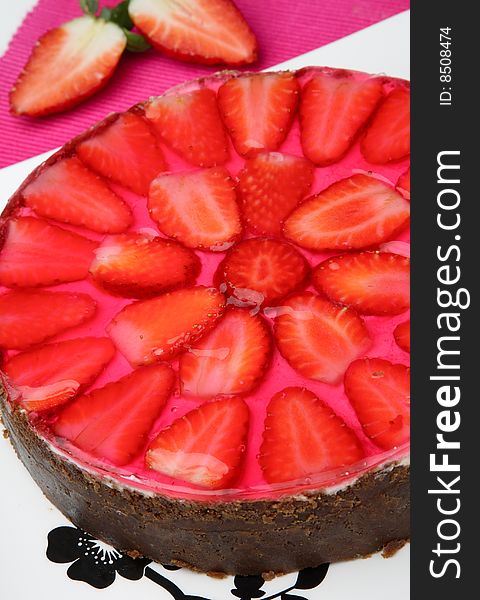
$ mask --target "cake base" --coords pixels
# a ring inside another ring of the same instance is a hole
[[[0,389],[0,406],[3,422],[15,451],[47,498],[74,524],[99,539],[132,556],[142,555],[160,563],[189,567],[198,571],[240,575],[279,574],[332,562],[367,556],[384,548],[399,548],[409,536],[409,466],[398,465],[365,474],[348,487],[334,493],[313,492],[296,497],[288,496],[274,500],[202,501],[180,500],[157,494],[150,495],[103,480],[53,452],[31,426],[24,412],[8,402]]]

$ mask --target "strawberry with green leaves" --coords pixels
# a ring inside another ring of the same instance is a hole
[[[38,117],[64,111],[78,104],[91,96],[105,85],[113,74],[125,49],[136,52],[145,50],[150,46],[141,35],[131,32],[133,23],[128,15],[128,0],[122,2],[114,8],[103,8],[98,16],[98,0],[81,0],[80,5],[85,14],[45,33],[37,42],[25,66],[10,93],[10,105],[12,114]]]

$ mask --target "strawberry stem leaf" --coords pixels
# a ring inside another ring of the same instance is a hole
[[[98,9],[98,0],[80,0],[80,6],[82,10],[85,14],[95,16],[96,13]]]
[[[127,39],[127,50],[131,52],[139,53],[147,50],[152,47],[145,38],[141,35],[130,31],[124,28],[123,30],[125,35]]]
[[[133,21],[131,19],[128,12],[128,8],[130,0],[124,0],[116,6],[112,8],[104,7],[100,13],[100,17],[106,20],[114,23],[125,29],[130,30],[134,27]]]

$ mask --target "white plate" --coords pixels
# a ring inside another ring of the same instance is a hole
[[[74,562],[69,574],[76,571],[98,585],[102,577],[113,578],[106,573],[122,566],[113,555],[111,566],[94,565],[103,554],[108,559],[110,555],[97,545],[86,560],[82,551],[93,544],[80,540],[81,534],[71,529],[63,529],[50,536],[49,556],[58,560],[67,553],[70,561],[55,564],[46,555],[48,533],[59,527],[73,527],[44,497],[16,457],[8,441],[0,440],[0,463],[2,467],[0,494],[0,583],[3,599],[23,600],[34,595],[44,598],[77,600],[102,599],[131,600],[133,594],[145,600],[193,600],[192,596],[206,600],[250,600],[257,597],[266,600],[345,600],[350,597],[359,600],[407,600],[409,596],[409,550],[408,545],[388,561],[377,555],[367,559],[331,565],[327,571],[315,570],[300,576],[296,573],[267,582],[254,578],[249,580],[228,578],[218,580],[184,570],[171,571],[152,563],[134,574],[141,579],[130,580],[116,573],[115,581],[103,589],[98,589],[87,583],[70,579],[66,572]],[[327,65],[409,78],[409,15],[407,11],[331,44],[281,64],[285,68],[296,68],[309,65]],[[48,156],[49,152],[0,170],[0,209],[30,171]]]

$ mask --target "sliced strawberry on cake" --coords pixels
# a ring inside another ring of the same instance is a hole
[[[351,146],[359,131],[366,122],[382,97],[382,83],[380,78],[371,78],[358,81],[347,73],[335,71],[321,73],[311,78],[302,89],[299,113],[301,128],[301,141],[305,156],[319,166],[325,166],[339,161]]]
[[[0,252],[0,284],[9,287],[31,287],[52,285],[84,279],[88,274],[89,266],[94,257],[94,250],[98,244],[94,241],[52,225],[43,220],[30,217],[19,217],[9,221],[3,247]]]
[[[168,365],[161,364],[140,368],[118,380],[77,398],[63,409],[53,427],[55,435],[66,439],[82,450],[119,466],[126,464],[135,458],[145,446],[152,426],[162,410],[172,391],[176,375]]]
[[[230,485],[239,472],[246,445],[249,420],[249,409],[241,398],[230,398],[203,404],[175,421],[158,435],[150,445],[146,455],[146,466],[168,476],[185,481],[206,489],[221,489]]]
[[[340,255],[329,259],[317,265],[313,271],[312,278],[313,283],[317,290],[335,302],[354,307],[359,313],[371,315],[394,315],[402,313],[410,307],[410,260],[403,256],[387,252],[361,252]]]
[[[129,14],[136,26],[147,38],[153,46],[168,56],[189,62],[205,64],[222,64],[232,66],[238,66],[253,63],[257,57],[257,44],[255,36],[235,4],[230,0],[148,0],[131,0],[129,6]]]
[[[236,150],[240,155],[251,156],[259,152],[277,150],[285,139],[290,129],[295,113],[298,100],[299,88],[295,75],[289,72],[263,73],[245,75],[231,78],[218,89],[218,103],[223,119]]]
[[[410,200],[410,166],[405,172],[401,174],[397,181],[396,188],[403,196]]]
[[[367,161],[377,164],[382,164],[403,159],[410,154],[410,91],[405,87],[400,87],[395,89],[387,96],[374,115],[361,143],[361,150]]]
[[[338,249],[343,250],[368,247],[391,238],[393,234],[407,225],[409,217],[409,203],[395,190],[376,178],[361,174],[357,174],[348,178],[337,181],[326,189],[305,201],[289,216],[284,225],[284,233],[286,237],[301,246],[310,250]]]
[[[239,242],[228,252],[225,258],[219,265],[215,275],[215,283],[231,297],[230,302],[240,306],[267,306],[277,302],[290,293],[302,287],[305,283],[309,273],[309,266],[307,261],[295,247],[285,242],[271,239],[255,238]]]
[[[118,116],[111,124],[83,140],[76,148],[77,154],[84,163],[94,171],[112,181],[128,188],[140,195],[146,196],[151,181],[160,173],[166,170],[165,160],[156,138],[148,122],[143,116],[132,112],[128,112]]]
[[[333,412],[331,408],[306,388],[298,387],[289,387],[275,394],[268,405],[262,444],[260,450],[259,461],[265,478],[270,484],[286,482],[310,483],[315,476],[325,472],[337,470],[347,471],[350,466],[363,459],[364,453],[360,442],[353,430],[348,427],[342,419]],[[338,479],[338,473],[332,473],[332,480]]]
[[[313,165],[305,158],[274,152],[262,152],[255,157],[247,160],[244,167],[238,176],[237,193],[240,202],[243,221],[248,229],[256,235],[268,235],[281,236],[284,220],[300,203],[310,190],[313,181],[314,171]]]
[[[2,368],[15,388],[20,394],[20,403],[29,411],[40,411],[47,410],[65,403],[93,382],[113,357],[115,353],[115,348],[112,342],[107,338],[87,337],[53,343],[33,350],[17,354],[7,361]]]
[[[166,293],[154,298],[129,304],[118,313],[107,327],[107,331],[117,347],[132,365],[140,365],[170,359],[186,349],[212,328],[224,312],[225,298],[217,289],[198,286]]]
[[[400,348],[406,352],[410,353],[410,320],[400,323],[395,327],[394,332],[394,337],[397,344]]]
[[[233,308],[228,311],[211,332],[195,343],[180,358],[180,378],[184,394],[205,398],[211,398],[215,396],[245,394],[253,390],[266,373],[272,349],[270,330],[261,316],[255,315],[244,309]]]
[[[227,170],[222,167],[214,167],[207,169],[161,175],[151,183],[148,199],[148,207],[150,215],[162,233],[179,241],[189,247],[215,251],[224,251],[241,236],[242,228],[233,182]]]
[[[77,326],[91,319],[95,315],[96,305],[94,300],[86,294],[70,292],[38,291],[23,290],[13,290],[0,295],[0,348],[23,350],[42,342],[66,330]]]
[[[18,115],[41,116],[65,110],[76,105],[93,94],[105,85],[112,75],[127,44],[127,37],[120,26],[102,19],[98,19],[91,15],[86,15],[70,21],[44,34],[35,45],[28,61],[10,93],[11,112]]]
[[[202,167],[209,167],[223,164],[228,158],[227,137],[219,113],[215,92],[207,88],[203,88],[181,94],[171,94],[151,99],[145,106],[145,113],[147,117],[153,124],[161,139],[185,160],[194,165]]]
[[[305,377],[330,384],[337,384],[342,378],[349,364],[355,359],[363,355],[373,345],[363,320],[350,308],[342,307],[312,293],[305,292],[290,297],[282,302],[282,306],[277,309],[274,328],[274,334],[278,349],[291,366],[299,373]]]
[[[391,449],[400,446],[408,441],[410,437],[410,370],[407,366],[400,364],[393,364],[389,361],[377,358],[366,358],[352,362],[345,375],[345,391],[354,409],[366,435],[376,444],[384,449]]]
[[[201,266],[200,261],[194,252],[177,242],[141,233],[129,233],[106,237],[102,243],[95,252],[95,258],[90,267],[90,273],[95,282],[107,291],[116,295],[135,298],[153,296],[176,288],[193,284],[200,272]]]
[[[21,191],[25,205],[35,211],[38,215],[61,222],[83,227],[99,233],[119,233],[125,231],[131,223],[132,219],[131,211],[127,204],[110,189],[104,180],[93,173],[76,157],[71,157],[59,160],[53,164],[47,166]]]

